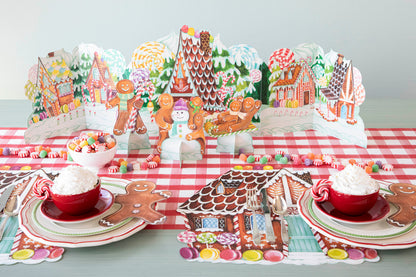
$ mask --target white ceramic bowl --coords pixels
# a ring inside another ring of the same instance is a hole
[[[93,171],[99,171],[97,170],[104,167],[104,166],[112,161],[116,153],[117,149],[117,140],[116,143],[114,147],[110,149],[103,152],[88,153],[76,152],[70,149],[67,144],[67,149],[69,154],[72,158],[74,162]]]

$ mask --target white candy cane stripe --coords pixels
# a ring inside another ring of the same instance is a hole
[[[311,229],[313,233],[315,238],[322,250],[325,255],[327,254],[328,250],[328,249],[323,240],[321,236],[316,230],[312,229]]]
[[[21,229],[20,228],[17,230],[16,237],[15,235],[11,250],[11,254],[12,254],[18,250],[18,245],[19,247],[21,236],[22,238],[22,233],[23,233]]]
[[[241,235],[239,225],[238,217],[236,214],[233,218],[233,225],[234,233],[237,237],[238,239],[236,245],[236,250],[242,251],[241,250]]]

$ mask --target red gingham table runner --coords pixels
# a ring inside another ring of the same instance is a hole
[[[277,150],[282,150],[286,153],[303,155],[311,152],[315,154],[333,154],[338,160],[347,159],[354,159],[358,161],[379,160],[383,163],[388,163],[394,165],[394,170],[390,172],[381,170],[377,173],[372,174],[372,178],[393,182],[400,182],[416,184],[416,128],[397,129],[389,128],[365,130],[368,137],[368,147],[364,148],[344,143],[336,138],[322,135],[315,131],[304,131],[284,134],[280,136],[266,137],[253,137],[254,154],[275,154]],[[181,167],[179,162],[170,162],[162,161],[158,168],[123,174],[110,174],[104,169],[100,170],[99,175],[116,178],[129,179],[144,179],[155,182],[158,190],[170,190],[173,196],[166,201],[158,203],[158,210],[169,217],[163,225],[147,226],[151,229],[184,229],[183,220],[176,211],[178,206],[206,184],[224,173],[236,165],[244,165],[245,163],[239,160],[237,155],[216,152],[216,139],[207,137],[207,150],[203,160],[184,162]],[[28,165],[56,171],[72,163],[59,158],[55,159],[42,159],[20,158],[16,156],[4,156],[0,155],[0,165],[20,166]],[[0,147],[21,148],[27,146],[24,141],[24,134],[25,128],[0,128]],[[322,178],[326,178],[337,171],[329,166],[307,167],[303,165],[295,166],[289,163],[283,166],[290,170],[309,170],[314,181]],[[153,151],[157,141],[157,137],[150,137],[152,149],[133,150],[128,157],[126,151],[118,151],[116,157],[125,159],[129,161],[136,160],[142,161]],[[57,151],[65,150],[67,141],[80,132],[67,136],[60,136],[45,140],[41,145],[48,146]],[[278,166],[277,162],[273,161],[271,165]]]

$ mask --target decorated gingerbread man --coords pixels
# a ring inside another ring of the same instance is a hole
[[[197,140],[199,143],[201,147],[201,154],[205,153],[206,142],[203,125],[204,125],[204,117],[202,113],[198,111],[193,117],[193,122],[195,127],[193,132],[189,134],[186,135],[186,139],[189,141],[193,140]]]
[[[141,99],[136,100],[134,89],[134,84],[130,80],[126,79],[118,82],[116,86],[117,91],[117,95],[106,103],[106,107],[110,108],[118,106],[118,113],[116,121],[114,125],[113,132],[117,136],[121,135],[125,132],[133,107],[138,110],[140,110],[143,104],[143,100]],[[136,120],[135,129],[137,133],[142,134],[147,131],[138,111]]]
[[[173,109],[173,103],[174,103],[172,95],[165,93],[160,95],[158,101],[160,108],[156,113],[155,115],[155,119],[156,123],[159,127],[159,141],[157,145],[157,149],[160,153],[161,151],[161,147],[162,143],[165,139],[169,137],[169,130],[171,130],[173,122],[171,116]]]
[[[99,225],[109,227],[119,223],[124,220],[131,217],[140,218],[150,224],[156,224],[164,222],[166,220],[166,216],[154,210],[154,204],[159,201],[165,200],[171,196],[171,191],[166,191],[154,192],[156,185],[155,183],[148,181],[136,181],[129,183],[126,187],[126,194],[117,195],[115,198],[115,202],[121,204],[121,208],[116,212],[100,220]]]
[[[196,125],[194,123],[194,116],[199,113],[203,113],[203,111],[202,109],[203,103],[202,99],[198,96],[191,98],[189,104],[189,118],[188,125],[190,129],[194,130],[196,129]]]
[[[400,227],[413,223],[416,219],[416,186],[411,184],[399,183],[393,184],[388,188],[393,192],[393,195],[385,195],[386,200],[395,205],[398,209],[398,211],[387,218],[387,222],[393,225]]]

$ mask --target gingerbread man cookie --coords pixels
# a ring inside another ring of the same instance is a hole
[[[113,129],[113,133],[118,136],[122,135],[125,131],[125,128],[128,122],[133,106],[137,109],[141,108],[143,104],[143,99],[136,100],[134,89],[134,85],[132,81],[125,79],[118,82],[116,86],[117,91],[117,95],[106,103],[107,108],[118,106],[118,113],[116,121]],[[140,134],[146,132],[147,130],[142,121],[139,113],[137,113],[136,128],[136,132]]]
[[[189,119],[188,124],[189,128],[194,130],[196,129],[196,125],[194,123],[194,116],[199,113],[202,113],[203,111],[202,109],[203,103],[202,99],[198,96],[191,98],[188,105],[189,105]]]
[[[400,227],[413,223],[416,219],[416,186],[411,184],[399,183],[393,184],[388,188],[393,192],[393,195],[385,195],[386,200],[391,203],[395,205],[398,209],[398,211],[387,218],[387,222],[393,225]]]
[[[169,131],[172,127],[173,121],[171,117],[171,116],[173,109],[173,105],[174,103],[172,95],[165,93],[160,95],[158,101],[160,108],[156,113],[155,115],[155,119],[156,123],[159,127],[159,141],[157,145],[157,149],[160,153],[161,151],[161,147],[162,143],[165,139],[169,137]]]
[[[193,140],[197,140],[199,143],[201,147],[201,154],[205,154],[206,141],[203,127],[204,123],[204,118],[203,114],[201,112],[197,113],[193,116],[193,122],[195,126],[194,131],[191,133],[186,135],[186,139],[189,141]]]
[[[126,187],[126,194],[117,195],[115,198],[115,202],[121,204],[121,208],[116,212],[100,220],[99,225],[109,227],[119,223],[126,219],[131,217],[140,218],[150,224],[158,224],[163,222],[166,220],[166,216],[154,210],[154,203],[167,199],[171,196],[171,191],[166,191],[154,192],[156,185],[155,183],[148,181],[137,181],[129,183]]]

